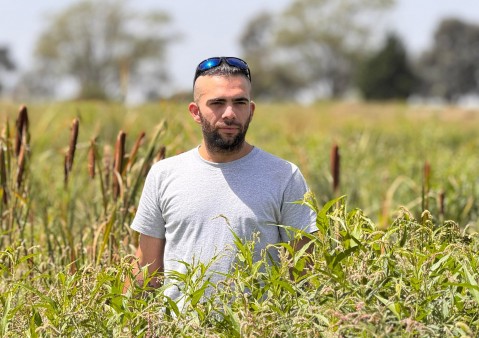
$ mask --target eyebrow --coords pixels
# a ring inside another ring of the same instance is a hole
[[[214,99],[210,99],[206,101],[206,103],[207,105],[215,103],[222,103],[226,101],[226,99],[218,98],[212,98]]]
[[[232,100],[235,102],[250,102],[250,99],[246,97],[240,97]]]
[[[227,99],[220,97],[218,98],[214,98],[207,100],[206,104],[217,103],[223,103],[227,101]],[[239,98],[234,98],[231,100],[235,103],[242,102],[250,102],[250,99],[246,97],[237,97]]]

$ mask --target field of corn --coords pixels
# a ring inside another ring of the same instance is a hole
[[[129,228],[140,195],[145,174],[154,162],[189,149],[201,142],[200,128],[190,119],[185,103],[164,102],[133,108],[97,102],[73,102],[23,106],[6,102],[0,104],[0,216],[0,337],[312,337],[476,337],[479,331],[479,135],[479,110],[435,107],[412,107],[402,104],[372,104],[325,102],[311,106],[259,104],[247,137],[254,145],[298,164],[313,192],[302,201],[318,211],[317,226],[321,230],[312,237],[315,247],[312,257],[302,252],[288,254],[289,245],[281,243],[282,261],[277,267],[251,261],[253,243],[237,240],[238,267],[222,285],[215,285],[212,298],[201,298],[209,282],[203,278],[207,265],[188,265],[189,274],[176,274],[187,300],[185,310],[162,295],[162,290],[149,290],[145,283],[126,295],[122,292],[125,278],[131,275],[130,264],[138,238]],[[311,270],[303,269],[309,259],[313,261]]]

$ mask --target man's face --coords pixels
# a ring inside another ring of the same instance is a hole
[[[238,122],[229,120],[225,120],[221,125],[217,125],[216,127],[207,120],[199,110],[199,114],[201,121],[202,131],[206,146],[211,150],[221,153],[225,153],[238,151],[244,143],[246,134],[251,120],[251,116],[243,125]]]
[[[255,105],[250,99],[250,84],[248,80],[242,76],[204,76],[197,79],[195,87],[195,102],[191,103],[189,107],[191,113],[196,122],[201,123],[204,141],[209,150],[219,153],[226,153],[239,151],[243,145],[245,140],[245,136],[254,111]]]

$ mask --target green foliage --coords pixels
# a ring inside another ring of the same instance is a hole
[[[410,67],[406,51],[398,37],[390,35],[382,49],[364,61],[359,70],[357,77],[358,87],[365,99],[370,100],[406,99],[410,95],[417,89],[417,79]]]
[[[353,85],[354,68],[360,58],[366,51],[380,14],[395,2],[390,0],[295,0],[283,12],[276,16],[261,13],[250,21],[241,40],[245,58],[250,64],[255,76],[255,93],[258,97],[278,100],[297,99],[299,94],[306,92],[316,98],[326,96],[335,98],[343,96]]]
[[[3,86],[1,82],[1,75],[2,77],[4,71],[14,71],[16,67],[9,54],[9,49],[6,47],[1,47],[0,45],[0,93],[2,92],[3,88]]]
[[[121,0],[111,0],[99,2],[82,0],[54,15],[38,40],[35,53],[38,61],[38,69],[43,72],[48,71],[50,76],[54,76],[57,80],[55,84],[66,78],[74,79],[79,86],[78,99],[116,99],[125,97],[131,84],[141,88],[135,81],[141,76],[143,84],[149,84],[143,91],[148,92],[161,85],[165,79],[166,71],[162,63],[165,56],[165,46],[175,37],[168,29],[169,17],[163,12],[140,13],[132,10]]]
[[[236,237],[237,268],[216,286],[209,281],[208,269],[213,262],[184,263],[186,272],[174,274],[171,281],[155,291],[148,286],[148,278],[128,294],[123,294],[124,280],[132,275],[130,263],[137,239],[129,228],[146,171],[156,157],[161,145],[165,145],[167,157],[189,149],[200,142],[201,131],[189,117],[186,108],[170,102],[131,108],[96,102],[76,102],[29,107],[30,129],[21,142],[27,146],[27,165],[21,186],[15,185],[19,159],[15,152],[14,108],[6,103],[1,109],[9,112],[1,142],[6,171],[1,182],[2,194],[9,192],[7,203],[1,197],[0,268],[0,330],[1,336],[234,336],[333,336],[396,337],[473,336],[479,329],[478,227],[477,130],[479,120],[472,110],[414,108],[393,104],[377,105],[325,102],[310,107],[259,104],[248,136],[253,144],[297,163],[307,178],[313,192],[302,202],[317,210],[318,232],[312,236],[315,250],[294,252],[289,242],[269,247],[280,251],[280,262],[271,265],[266,251],[258,262],[252,258],[256,239],[248,243]],[[112,193],[112,163],[105,165],[105,157],[113,157],[112,145],[120,129],[127,133],[126,150],[132,149],[138,135],[145,130],[146,138],[135,157],[125,151],[126,170],[119,173],[121,192],[116,200]],[[79,118],[80,128],[74,164],[66,186],[63,177],[63,164],[72,118]],[[341,148],[341,185],[336,196],[331,186],[328,156],[332,141]],[[186,297],[178,304],[162,294],[172,284],[178,285]],[[87,163],[93,139],[97,156],[95,178],[90,178]],[[441,191],[446,195],[445,211],[441,212],[438,202]],[[424,178],[423,167],[426,158],[431,166],[431,174]],[[167,127],[157,122],[167,120]]]
[[[172,275],[172,283],[180,287],[185,296],[182,308],[161,294],[169,284],[157,290],[149,290],[147,284],[138,286],[129,294],[122,294],[124,277],[132,272],[126,259],[110,265],[97,266],[83,265],[74,274],[63,264],[45,266],[45,259],[40,248],[32,248],[32,254],[25,254],[25,246],[16,244],[0,250],[0,259],[3,277],[0,283],[0,307],[3,313],[0,328],[3,335],[62,336],[102,335],[113,336],[243,336],[342,336],[397,337],[472,336],[479,328],[479,317],[477,312],[479,288],[478,261],[479,237],[477,233],[467,234],[452,221],[434,224],[427,211],[417,221],[405,208],[387,230],[381,230],[357,208],[348,212],[344,196],[318,209],[312,195],[304,201],[317,210],[321,232],[312,236],[314,250],[310,257],[304,250],[294,253],[288,244],[279,244],[280,262],[270,265],[266,253],[260,261],[251,261],[255,240],[248,242],[236,238],[237,266],[220,284],[212,285],[207,278],[208,264],[185,264],[186,272]],[[309,268],[303,264],[306,257],[314,262]],[[299,274],[289,274],[296,269]]]
[[[446,100],[452,102],[456,101],[460,96],[479,92],[479,82],[477,76],[477,70],[479,66],[479,60],[477,56],[479,52],[479,26],[474,23],[468,23],[458,19],[452,18],[446,18],[439,25],[434,34],[434,45],[421,56],[418,66],[418,72],[422,75],[423,83],[423,94],[444,98]]]

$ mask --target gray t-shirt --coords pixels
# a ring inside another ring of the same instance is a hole
[[[208,264],[214,256],[220,256],[209,269],[223,273],[228,273],[236,256],[233,231],[242,239],[250,241],[256,233],[255,258],[260,259],[262,250],[269,244],[289,241],[287,231],[276,225],[285,225],[295,227],[310,233],[317,230],[315,223],[316,215],[308,206],[291,203],[302,199],[308,189],[303,176],[296,165],[256,148],[245,156],[235,161],[224,163],[214,163],[206,161],[200,155],[197,147],[187,152],[163,160],[153,165],[146,179],[136,215],[131,226],[134,230],[149,236],[166,239],[164,258],[165,273],[168,281],[168,271],[187,272],[183,262]],[[166,291],[166,295],[176,300],[180,295],[177,288],[171,288]],[[221,277],[217,275],[212,277],[213,282],[218,281]],[[277,253],[273,250],[270,255],[277,260]]]

